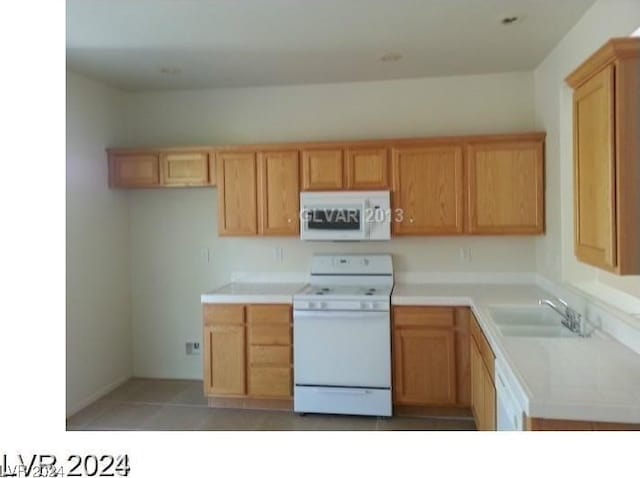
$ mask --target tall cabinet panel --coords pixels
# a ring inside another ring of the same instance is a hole
[[[574,218],[575,225],[574,247],[577,260],[622,275],[640,275],[640,186],[640,68],[640,38],[617,38],[609,41],[574,71],[565,81],[573,88]]]
[[[574,96],[574,115],[575,127],[574,134],[576,153],[579,160],[575,162],[575,188],[574,192],[576,208],[575,229],[575,243],[576,255],[585,262],[614,269],[617,261],[616,250],[615,178],[614,143],[614,97],[613,93],[614,69],[610,66],[593,77],[577,89]]]

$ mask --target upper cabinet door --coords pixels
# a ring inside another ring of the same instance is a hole
[[[543,159],[543,140],[538,141],[473,143],[468,147],[467,156],[469,232],[473,234],[539,234],[544,232],[544,182]]]
[[[346,188],[357,190],[385,190],[390,188],[388,152],[386,148],[380,148],[376,149],[353,149],[345,151],[345,168]]]
[[[419,147],[395,148],[392,153],[394,213],[393,231],[397,235],[453,235],[463,233],[464,225],[463,209],[464,191],[462,146],[457,144]]]
[[[153,187],[160,185],[159,163],[158,155],[153,153],[118,153],[109,155],[109,183],[110,187],[122,188]]]
[[[256,155],[252,152],[220,152],[216,156],[218,183],[218,204],[219,214],[218,223],[219,235],[232,235],[237,236],[257,234],[257,200]]]
[[[310,150],[302,151],[302,190],[339,190],[344,188],[343,167],[343,153],[342,149],[327,149],[323,150]]]
[[[162,175],[162,184],[166,186],[201,186],[210,184],[209,175],[209,154],[206,152],[170,152],[161,154],[160,160]]]
[[[615,165],[614,146],[614,66],[610,65],[577,88],[574,93],[574,169],[575,229],[575,247],[576,255],[581,261],[607,269],[614,269],[617,264],[616,237]]]
[[[259,201],[260,209],[258,218],[260,235],[299,235],[299,164],[297,151],[289,151],[287,152],[272,152],[260,153],[258,157],[258,175]]]

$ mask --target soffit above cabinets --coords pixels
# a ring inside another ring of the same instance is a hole
[[[128,90],[212,88],[363,81],[532,70],[590,7],[595,0],[458,0],[445,2],[441,0],[327,0],[312,2],[293,0],[218,0],[205,2],[142,0],[67,0],[67,62],[70,69]],[[503,25],[502,19],[516,16],[518,21]]]

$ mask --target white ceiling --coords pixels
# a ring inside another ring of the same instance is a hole
[[[532,70],[579,19],[594,0],[199,0],[67,0],[67,61],[70,69],[129,90],[206,88],[359,81]],[[524,16],[523,22],[508,26],[500,25],[500,19],[511,15]],[[401,53],[402,59],[396,62],[381,62],[379,57],[388,53]],[[180,72],[161,73],[162,68]]]

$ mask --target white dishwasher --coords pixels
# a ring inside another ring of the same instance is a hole
[[[520,431],[524,430],[524,411],[517,401],[514,393],[508,381],[505,366],[500,360],[495,360],[496,407],[497,411],[496,424],[497,431]]]

